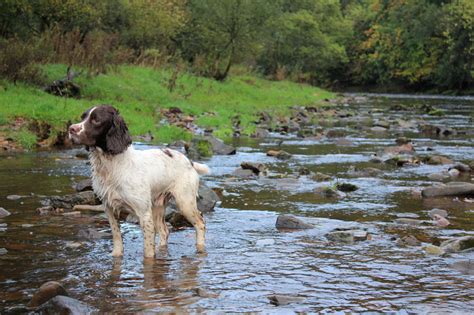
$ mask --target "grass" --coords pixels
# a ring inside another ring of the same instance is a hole
[[[151,132],[159,142],[167,142],[178,139],[190,140],[191,136],[188,132],[175,126],[159,125],[161,108],[179,107],[185,114],[196,116],[196,123],[201,127],[214,129],[217,137],[232,136],[232,120],[238,116],[244,134],[250,134],[255,128],[254,122],[258,113],[264,111],[278,115],[288,115],[290,105],[316,105],[324,99],[335,97],[332,93],[318,88],[286,81],[270,81],[250,75],[234,75],[224,82],[219,82],[185,73],[180,74],[176,80],[174,89],[171,93],[168,88],[174,69],[165,69],[155,70],[150,68],[133,66],[122,66],[106,74],[90,77],[83,75],[76,78],[75,82],[81,86],[82,98],[78,100],[51,96],[38,88],[21,84],[15,85],[4,81],[0,83],[0,124],[4,124],[10,117],[20,117],[45,121],[52,125],[54,130],[64,130],[68,121],[77,121],[83,111],[96,104],[111,104],[119,109],[127,122],[133,135],[139,135]],[[50,81],[64,77],[67,66],[55,64],[42,67]]]

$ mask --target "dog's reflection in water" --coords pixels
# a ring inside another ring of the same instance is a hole
[[[183,256],[175,260],[168,254],[166,249],[160,249],[156,259],[143,259],[143,283],[141,287],[138,284],[140,275],[129,277],[123,269],[124,258],[114,258],[110,275],[111,287],[117,287],[117,282],[123,282],[119,287],[129,286],[131,290],[124,292],[114,294],[116,297],[121,296],[120,300],[129,306],[134,311],[163,311],[163,306],[169,311],[176,311],[201,299],[200,292],[202,292],[198,276],[202,264],[206,255],[202,253],[195,256]],[[125,281],[130,282],[129,284],[123,283]]]

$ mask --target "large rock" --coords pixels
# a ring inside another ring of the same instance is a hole
[[[191,142],[186,144],[185,149],[188,156],[190,158],[194,160],[198,160],[202,158],[206,158],[211,157],[213,153],[212,149],[212,145],[208,139],[200,137],[196,137],[191,140]]]
[[[270,150],[268,151],[267,152],[267,156],[275,157],[278,159],[283,160],[287,160],[291,158],[291,154],[285,151],[281,150]]]
[[[474,236],[463,236],[465,237],[460,237],[448,240],[443,242],[440,247],[447,253],[452,253],[459,252],[470,249],[474,248]]]
[[[431,165],[440,165],[453,164],[454,162],[450,159],[446,157],[437,155],[433,155],[435,156],[429,156],[424,158],[424,162]]]
[[[231,155],[236,154],[236,148],[233,147],[229,145],[227,145],[221,140],[211,136],[208,136],[204,139],[208,140],[211,145],[212,148],[212,152],[216,155]]]
[[[35,308],[43,304],[52,298],[59,295],[68,296],[68,293],[60,283],[55,281],[49,281],[40,286],[37,292],[36,291],[28,305],[30,307]]]
[[[474,195],[474,184],[461,182],[453,182],[446,185],[440,185],[427,188],[422,190],[422,197],[431,197],[454,196],[470,196]]]
[[[80,192],[76,194],[65,195],[61,196],[51,196],[47,198],[42,200],[41,203],[44,206],[51,206],[57,208],[72,209],[76,205],[82,204],[91,205],[96,205],[100,204],[100,202],[92,191],[83,191],[85,192]]]
[[[341,243],[351,244],[355,242],[356,241],[364,241],[368,239],[368,232],[364,230],[354,229],[349,229],[347,230],[337,230],[330,232],[326,234],[326,238],[331,241]]]
[[[265,165],[261,163],[243,162],[241,164],[241,168],[245,170],[250,170],[256,175],[266,175],[267,170]]]
[[[78,182],[74,185],[74,189],[78,192],[87,191],[91,191],[93,190],[92,185],[92,179],[88,178]]]
[[[0,208],[0,218],[1,218],[11,215],[11,213],[5,209],[1,207]]]
[[[50,300],[39,307],[36,311],[44,315],[63,314],[74,315],[78,315],[91,314],[96,312],[96,310],[90,306],[80,301],[66,296],[58,295]]]
[[[219,195],[218,197],[217,193],[207,186],[203,184],[202,183],[199,187],[197,202],[197,206],[199,210],[202,213],[207,213],[213,211],[216,205],[220,200]]]
[[[291,215],[280,215],[277,217],[276,224],[276,228],[281,229],[309,229],[314,228],[314,226],[310,224],[303,222],[302,220]]]

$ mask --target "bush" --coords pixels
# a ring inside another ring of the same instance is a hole
[[[45,82],[45,77],[38,64],[46,60],[51,50],[49,48],[44,42],[35,38],[27,41],[23,41],[16,38],[6,39],[0,40],[0,77],[14,82],[23,81],[35,84],[41,84]]]

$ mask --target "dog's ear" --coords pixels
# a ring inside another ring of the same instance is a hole
[[[106,135],[105,152],[114,155],[124,152],[132,142],[132,140],[127,127],[124,120],[118,113],[114,113],[113,118],[112,124],[109,130]]]

